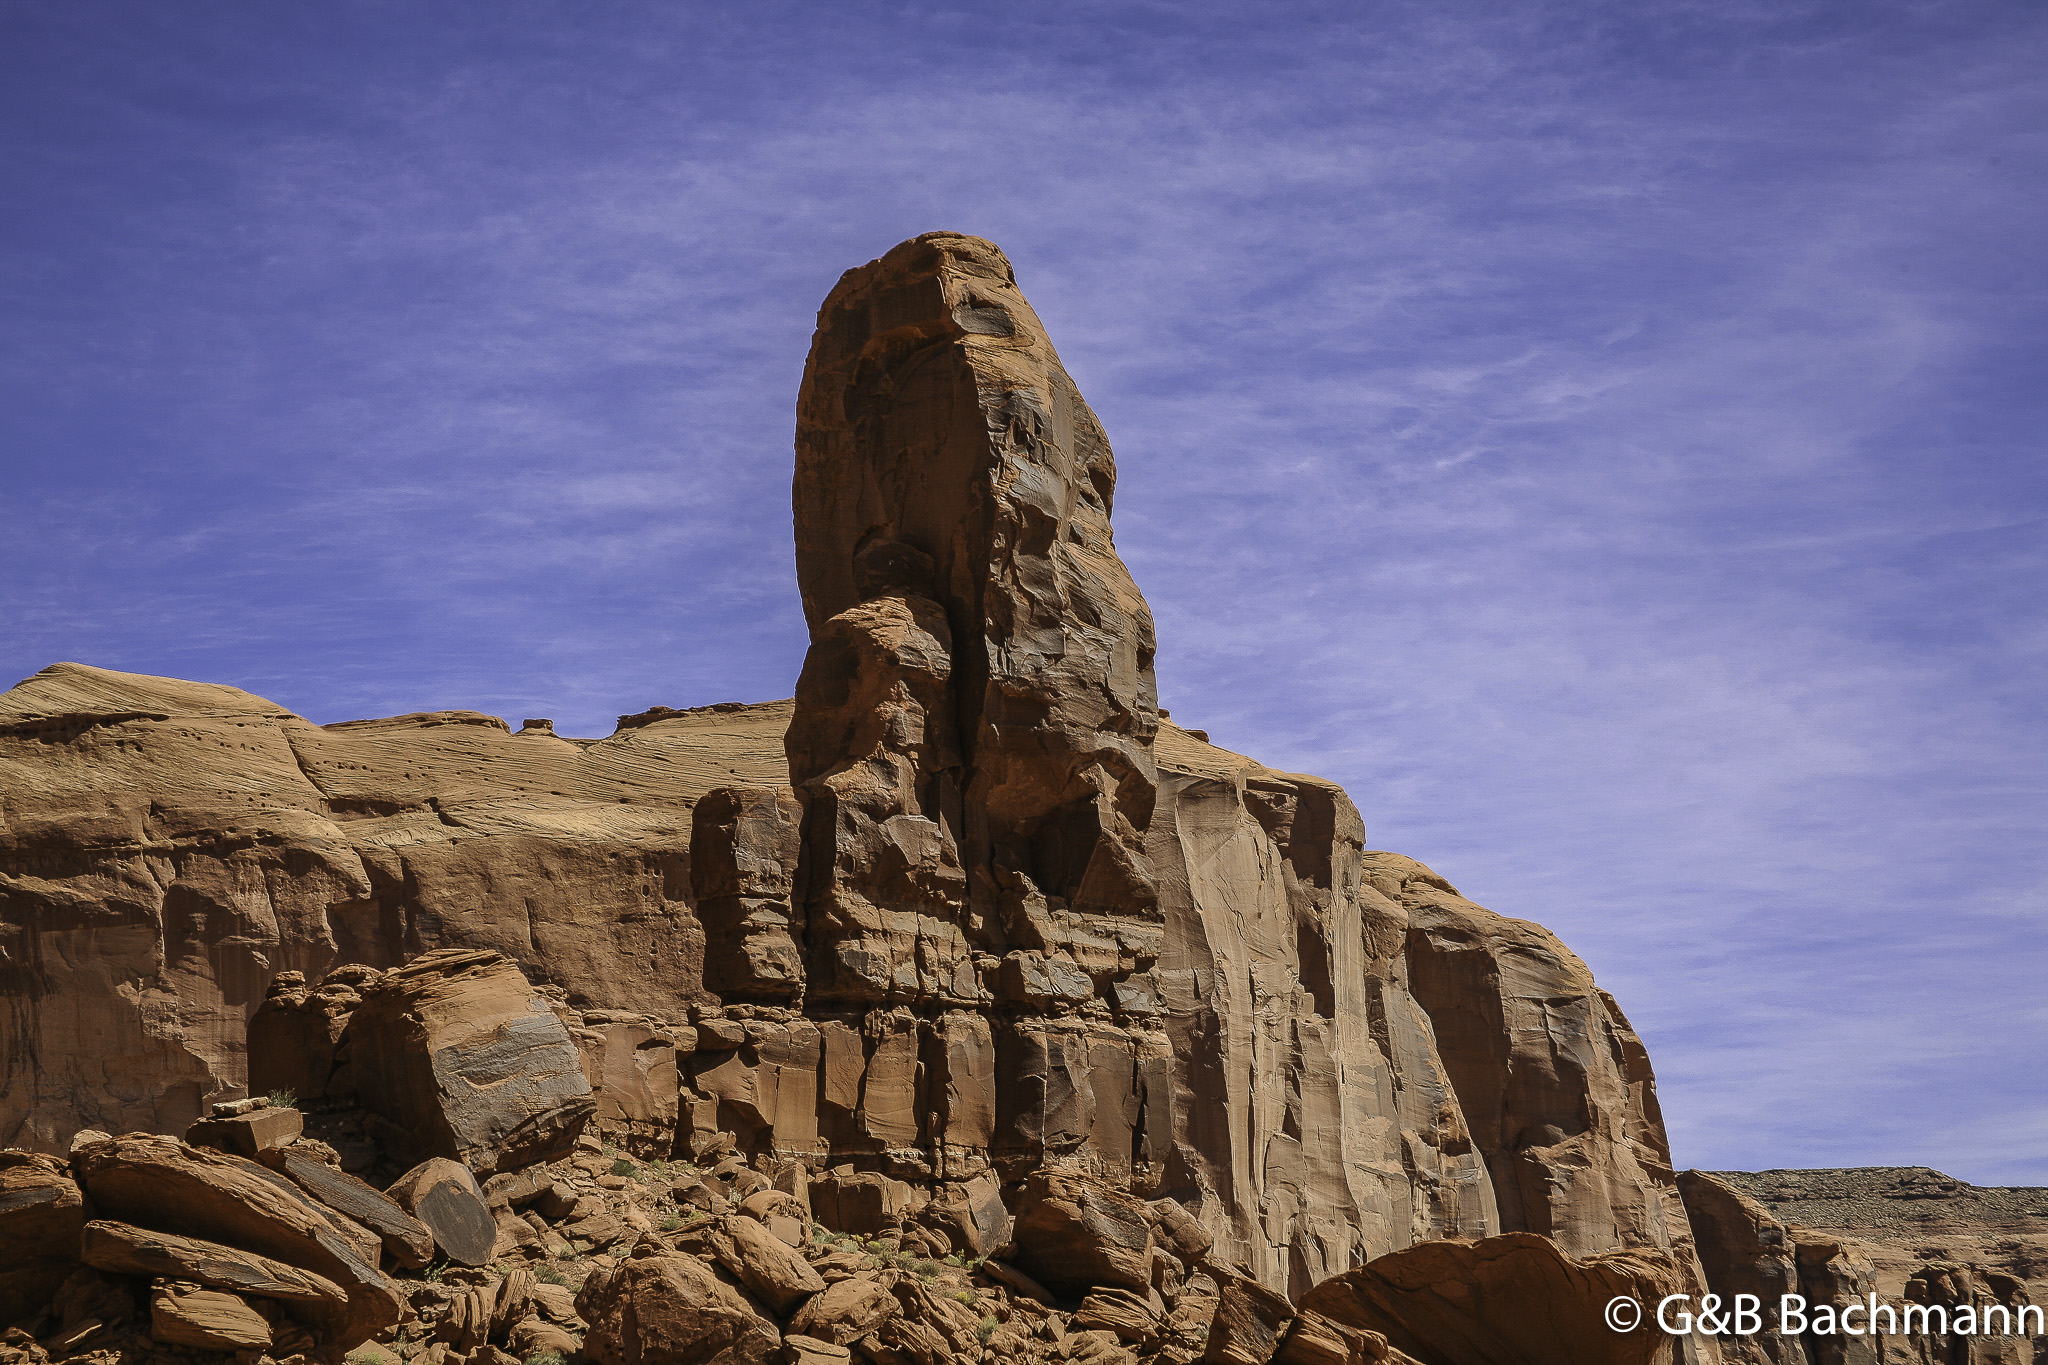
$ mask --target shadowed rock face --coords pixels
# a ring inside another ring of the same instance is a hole
[[[908,242],[843,279],[822,307],[799,404],[795,509],[799,579],[812,640],[793,703],[641,712],[595,743],[459,711],[319,727],[249,693],[59,664],[0,698],[0,929],[5,935],[0,1138],[57,1148],[79,1127],[177,1129],[243,1082],[242,1026],[284,972],[255,1034],[307,1059],[272,1082],[315,1094],[341,1073],[340,1029],[374,975],[439,947],[502,952],[565,1013],[605,1121],[700,1155],[736,1140],[746,1153],[860,1170],[833,1182],[839,1204],[900,1205],[913,1185],[995,1227],[990,1198],[1079,1173],[1185,1210],[1215,1259],[1289,1294],[1425,1239],[1544,1232],[1574,1258],[1651,1247],[1696,1279],[1645,1053],[1581,963],[1542,928],[1487,913],[1412,860],[1368,851],[1358,810],[1334,783],[1266,768],[1159,719],[1149,612],[1112,544],[1114,465],[1107,441],[993,244],[943,232]]]

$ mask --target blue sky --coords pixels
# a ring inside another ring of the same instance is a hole
[[[1983,1183],[2048,1183],[2048,770],[2043,208],[2048,208],[2048,10],[2035,3],[1126,4],[152,3],[0,3],[0,686],[58,659],[246,686],[319,721],[463,706],[601,736],[620,712],[789,694],[805,643],[792,575],[788,491],[794,395],[816,306],[841,271],[924,229],[969,230],[1000,242],[1119,451],[1118,543],[1159,616],[1161,692],[1177,718],[1269,763],[1344,781],[1378,845],[1423,858],[1484,904],[1555,928],[1619,998],[1649,1042],[1681,1166],[1929,1164]]]

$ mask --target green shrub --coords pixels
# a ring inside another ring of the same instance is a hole
[[[992,1338],[998,1329],[1000,1324],[994,1316],[985,1316],[980,1319],[977,1329],[977,1340],[985,1346]]]
[[[977,1297],[972,1291],[966,1290],[951,1291],[949,1296],[963,1305],[971,1307],[977,1303]]]
[[[536,1273],[536,1278],[542,1282],[563,1287],[570,1287],[571,1283],[568,1278],[552,1266],[543,1265]]]
[[[534,1353],[524,1358],[524,1365],[565,1365],[565,1357],[561,1351],[545,1350]]]
[[[615,1176],[629,1177],[636,1177],[638,1173],[637,1167],[628,1159],[621,1157],[614,1161],[610,1169],[610,1173]]]
[[[296,1108],[296,1094],[291,1088],[279,1088],[269,1092],[267,1099],[270,1106],[276,1108]]]

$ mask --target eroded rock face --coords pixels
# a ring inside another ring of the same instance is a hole
[[[485,1172],[560,1153],[571,1069],[589,1075],[605,1136],[638,1156],[686,1154],[721,1168],[690,1186],[690,1207],[723,1218],[758,1192],[761,1169],[831,1172],[806,1189],[821,1222],[850,1231],[921,1229],[936,1250],[1020,1258],[1094,1306],[1062,1358],[1118,1360],[1172,1327],[1148,1296],[1218,1266],[1285,1296],[1425,1239],[1541,1230],[1577,1256],[1643,1246],[1692,1264],[1645,1057],[1619,1012],[1554,938],[1469,905],[1419,863],[1367,851],[1359,812],[1333,783],[1269,769],[1159,719],[1150,616],[1110,537],[1115,465],[1105,438],[992,243],[933,233],[847,275],[822,308],[800,400],[795,501],[799,579],[812,638],[794,702],[641,713],[595,744],[462,711],[317,727],[247,693],[59,665],[0,699],[0,905],[12,1012],[0,1133],[57,1148],[78,1127],[175,1129],[243,1080],[239,1024],[249,1019],[247,1077],[325,1104],[385,1107],[385,1160],[410,1161],[407,1133]],[[1093,1181],[1134,1219],[1094,1227],[1078,1271],[1045,1224],[1056,1182]],[[907,1303],[880,1349],[901,1358],[972,1346],[979,1326]],[[559,1093],[444,1061],[532,1052],[512,1034],[543,1031]],[[577,1241],[616,1247],[629,1227],[582,1195],[557,1210]],[[1364,1347],[1334,1318],[1289,1338],[1300,1365]],[[534,987],[465,993],[491,953]],[[543,1235],[502,1203],[492,1221],[502,1247]]]
[[[1740,1292],[1757,1295],[1765,1307],[1766,1331],[1723,1341],[1724,1358],[1748,1365],[1941,1365],[1960,1360],[2019,1365],[2042,1357],[2045,1338],[2022,1329],[2018,1310],[2048,1298],[2048,1265],[2041,1257],[2048,1240],[2048,1190],[1981,1189],[1924,1167],[1747,1172],[1685,1171],[1678,1176],[1710,1287],[1727,1301]],[[1876,1300],[1893,1308],[1873,1321],[1860,1313],[1851,1330],[1781,1333],[1776,1309],[1783,1294],[1798,1294],[1816,1308]],[[1908,1310],[1926,1315],[1918,1321],[1900,1319]],[[1969,1328],[1960,1329],[1965,1308],[1971,1313]]]
[[[687,850],[694,801],[717,786],[786,783],[787,702],[636,717],[607,740],[577,744],[543,733],[512,734],[503,721],[473,712],[440,712],[320,727],[240,689],[58,663],[0,696],[0,990],[12,1004],[0,1017],[0,1142],[62,1152],[77,1130],[178,1132],[247,1083],[246,1025],[280,972],[317,980],[341,963],[385,970],[436,946],[489,948],[516,960],[535,982],[564,986],[580,1005],[679,1017],[701,999],[702,932],[691,909]],[[260,1086],[316,1095],[300,1075],[268,1073]],[[309,1041],[325,1021],[300,1018]]]
[[[460,1161],[481,1175],[565,1156],[596,1107],[579,1051],[545,996],[536,993],[515,962],[491,951],[446,949],[428,953],[380,978],[351,1015],[346,1032],[358,1099],[383,1121],[378,1130],[380,1145],[401,1162],[441,1157]]]
[[[978,239],[932,233],[846,276],[822,308],[799,408],[796,502],[799,578],[813,637],[788,741],[792,780],[805,809],[799,890],[809,1011],[851,1014],[844,1070],[833,1061],[837,1023],[822,1022],[823,1076],[847,1075],[842,1106],[903,1171],[967,1174],[989,1159],[1012,1180],[1045,1161],[1077,1160],[1194,1208],[1229,1256],[1294,1290],[1417,1237],[1498,1230],[1489,1177],[1435,1053],[1429,1020],[1405,988],[1403,910],[1363,885],[1358,814],[1332,784],[1271,771],[1158,723],[1149,614],[1114,549],[1109,522],[1115,471],[1108,444],[995,247]],[[897,1120],[871,1103],[877,1090],[907,1099]],[[918,1092],[907,1058],[927,1058]],[[899,1001],[921,1016],[883,1014]]]
[[[969,951],[1035,937],[1056,941],[1062,914],[1156,921],[1156,894],[1143,848],[1157,782],[1149,744],[1158,724],[1151,615],[1114,548],[1109,520],[1116,472],[1107,440],[1019,289],[1002,251],[983,239],[933,232],[845,275],[822,306],[799,400],[795,500],[798,580],[814,644],[790,742],[792,780],[805,803],[812,863],[831,845],[863,842],[861,829],[810,831],[841,819],[826,780],[849,764],[875,764],[870,735],[900,759],[894,808],[867,814],[895,827],[910,866],[928,865],[942,903],[899,896],[885,865],[866,859],[810,879],[815,990],[853,999],[970,999],[956,965]],[[879,936],[889,961],[906,914],[931,920],[943,943],[909,985],[844,958]],[[955,866],[968,880],[966,897],[949,894],[942,879]]]
[[[1498,915],[1462,898],[1448,882],[1416,861],[1386,852],[1366,856],[1367,878],[1407,912],[1406,957],[1410,987],[1434,1024],[1437,1045],[1474,1143],[1488,1164],[1504,1231],[1541,1232],[1573,1256],[1639,1245],[1675,1251],[1682,1264],[1691,1258],[1686,1218],[1673,1173],[1647,1052],[1613,1000],[1574,954],[1541,926]]]
[[[1682,1292],[1683,1276],[1669,1258],[1653,1251],[1611,1252],[1584,1259],[1569,1258],[1548,1238],[1526,1233],[1511,1233],[1475,1242],[1440,1241],[1420,1244],[1318,1285],[1301,1299],[1301,1307],[1340,1324],[1382,1335],[1395,1348],[1428,1365],[1646,1365],[1669,1350],[1669,1338],[1652,1328],[1615,1333],[1601,1317],[1606,1305],[1618,1295],[1654,1306],[1665,1295]]]

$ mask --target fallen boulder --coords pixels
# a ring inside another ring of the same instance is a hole
[[[96,1220],[84,1226],[79,1255],[88,1266],[114,1273],[191,1281],[201,1285],[309,1306],[333,1316],[345,1313],[348,1300],[343,1288],[319,1274],[228,1245],[144,1229],[112,1220]]]
[[[331,1345],[352,1346],[399,1321],[404,1305],[396,1287],[358,1253],[323,1210],[287,1181],[251,1161],[158,1137],[133,1134],[85,1147],[75,1159],[80,1179],[97,1212],[140,1226],[237,1247],[311,1271],[341,1286],[348,1308],[321,1325]]]
[[[1248,1278],[1233,1278],[1221,1284],[1203,1359],[1204,1365],[1263,1365],[1271,1359],[1295,1312],[1293,1305],[1282,1295]]]
[[[65,1163],[51,1156],[12,1151],[0,1152],[0,1324],[12,1323],[45,1305],[77,1266],[78,1239],[85,1220],[82,1196]]]
[[[1612,1330],[1601,1314],[1612,1299],[1627,1296],[1650,1310],[1667,1294],[1683,1292],[1683,1276],[1665,1255],[1649,1250],[1610,1252],[1583,1259],[1569,1258],[1546,1236],[1510,1233],[1475,1241],[1427,1241],[1377,1259],[1362,1268],[1327,1279],[1304,1294],[1299,1305],[1336,1323],[1383,1335],[1393,1347],[1428,1365],[1647,1365],[1669,1346],[1667,1337],[1652,1324],[1625,1333]]]
[[[872,1172],[860,1172],[842,1176],[831,1175],[810,1183],[809,1194],[814,1216],[819,1223],[832,1230],[860,1235],[872,1235],[898,1224],[910,1206],[911,1188],[907,1183]]]
[[[219,1115],[195,1121],[186,1131],[185,1140],[191,1145],[207,1147],[252,1159],[268,1151],[283,1147],[302,1135],[304,1117],[297,1108],[266,1106],[240,1113]]]
[[[375,1116],[374,1134],[383,1148],[400,1159],[452,1158],[485,1175],[567,1156],[596,1107],[576,1043],[546,998],[531,987],[516,963],[495,952],[447,948],[427,953],[377,979],[351,1015],[344,1038],[359,1100]]]
[[[433,1243],[450,1262],[478,1268],[490,1262],[500,1231],[486,1199],[473,1174],[462,1163],[444,1158],[431,1158],[402,1175],[383,1193],[429,1231]]]
[[[150,1337],[157,1343],[224,1352],[263,1350],[273,1342],[273,1326],[262,1314],[235,1295],[214,1290],[159,1284],[152,1294]]]
[[[261,1164],[281,1174],[318,1203],[376,1234],[383,1248],[401,1266],[414,1269],[426,1266],[433,1258],[436,1243],[432,1231],[397,1202],[360,1179],[301,1152],[284,1149],[264,1152]]]
[[[719,1262],[778,1315],[787,1313],[809,1297],[826,1289],[824,1282],[800,1254],[761,1223],[745,1215],[727,1217],[712,1240]]]
[[[840,1346],[850,1346],[876,1330],[899,1311],[899,1301],[876,1279],[857,1275],[832,1284],[806,1301],[790,1321],[790,1332]]]
[[[582,1350],[599,1365],[768,1365],[780,1356],[782,1340],[779,1330],[743,1293],[720,1280],[706,1264],[690,1256],[644,1256],[631,1259],[613,1269],[596,1271],[586,1280],[576,1299],[576,1311],[589,1325]]]
[[[1045,1170],[1028,1178],[1013,1231],[1019,1264],[1029,1275],[1055,1292],[1077,1295],[1095,1287],[1109,1285],[1145,1291],[1149,1286],[1154,1242],[1143,1201],[1101,1182],[1072,1172]]]

